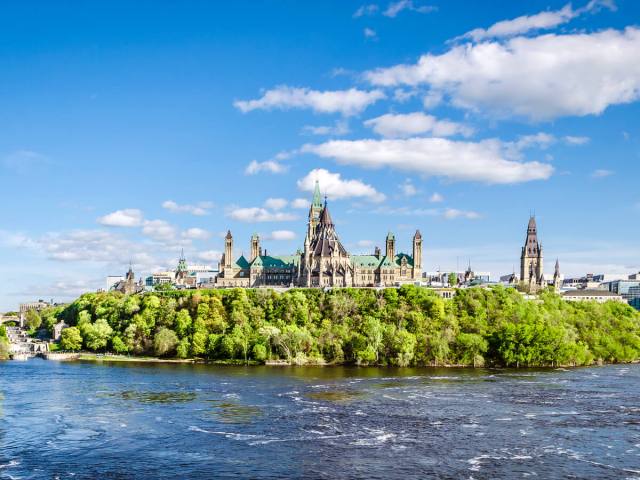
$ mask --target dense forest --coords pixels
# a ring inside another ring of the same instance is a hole
[[[526,300],[515,290],[501,287],[460,289],[452,300],[445,300],[429,289],[404,285],[398,289],[375,290],[371,289],[295,289],[280,293],[269,290],[228,289],[222,290],[169,291],[127,296],[115,292],[85,294],[65,307],[42,312],[42,323],[50,329],[60,318],[73,327],[63,330],[61,348],[68,350],[110,351],[123,354],[249,362],[281,359],[296,363],[349,363],[361,365],[455,365],[538,366],[583,365],[599,362],[628,362],[640,359],[640,313],[623,303],[567,302],[551,291],[542,292],[537,300]]]

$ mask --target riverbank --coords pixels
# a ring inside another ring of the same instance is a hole
[[[111,354],[101,354],[88,352],[70,353],[56,353],[45,355],[47,360],[62,361],[103,362],[116,363],[178,364],[193,364],[227,366],[257,366],[280,367],[331,367],[398,368],[394,365],[359,364],[349,363],[325,362],[319,360],[302,363],[280,359],[267,360],[260,362],[253,360],[244,361],[239,359],[229,360],[215,360],[203,358],[165,358],[149,356],[138,356]],[[512,367],[497,365],[477,365],[454,363],[438,364],[433,363],[407,366],[411,368],[437,368],[478,370],[487,368],[496,369],[507,369]],[[522,366],[522,369],[530,368],[541,369],[555,369],[559,368],[566,369],[585,367],[611,365],[623,365],[640,364],[638,360],[627,362],[594,362],[588,365],[563,364],[553,365],[532,365]]]

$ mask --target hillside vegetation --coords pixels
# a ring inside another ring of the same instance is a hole
[[[501,287],[461,289],[452,300],[444,300],[428,289],[412,286],[396,289],[336,289],[326,292],[315,289],[295,289],[280,293],[269,290],[254,290],[170,291],[128,296],[113,292],[86,294],[64,308],[43,312],[43,322],[50,328],[59,318],[74,326],[63,331],[62,348],[72,350],[111,351],[136,355],[262,362],[269,359],[281,359],[296,363],[348,363],[364,365],[454,365],[539,366],[584,365],[596,362],[628,362],[640,359],[640,314],[629,306],[615,302],[600,304],[592,302],[568,303],[552,292],[543,292],[537,301],[526,300],[514,290]]]

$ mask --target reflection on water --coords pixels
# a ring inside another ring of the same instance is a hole
[[[106,478],[401,478],[640,478],[640,365],[596,367],[571,370],[468,370],[425,368],[218,367],[202,365],[178,365],[61,363],[34,360],[0,364],[0,478],[66,478],[83,479]]]

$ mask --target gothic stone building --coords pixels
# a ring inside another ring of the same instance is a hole
[[[377,247],[372,255],[350,255],[339,240],[326,200],[322,203],[319,186],[317,182],[310,209],[303,250],[291,256],[270,256],[261,248],[259,237],[254,234],[251,239],[249,258],[243,255],[234,261],[233,250],[233,238],[230,231],[226,235],[224,252],[220,264],[220,271],[215,284],[220,287],[298,286],[303,287],[351,287],[388,286],[419,281],[422,273],[422,236],[418,230],[414,235],[411,255],[396,251],[395,236],[390,232],[386,238],[386,247],[384,253]]]

